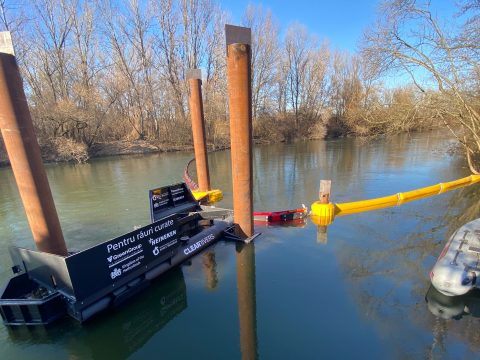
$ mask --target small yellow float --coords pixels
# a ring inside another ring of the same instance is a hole
[[[213,190],[206,191],[192,190],[192,193],[194,197],[197,201],[205,202],[209,204],[211,204],[222,200],[223,198],[223,193],[221,190],[217,189],[213,189]]]
[[[191,177],[189,173],[189,165],[196,159],[191,159],[185,167],[183,177],[185,182],[190,189],[195,199],[195,200],[199,201],[204,204],[212,204],[221,201],[223,198],[223,192],[218,189],[214,189],[206,191],[200,191],[198,185]]]

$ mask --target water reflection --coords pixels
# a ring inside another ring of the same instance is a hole
[[[425,296],[425,300],[429,310],[434,317],[430,322],[429,326],[432,330],[432,336],[433,340],[430,350],[430,354],[447,354],[447,343],[450,337],[455,337],[466,343],[476,354],[480,349],[480,335],[478,332],[478,318],[480,318],[480,291],[475,290],[462,296],[450,297],[444,295],[439,292],[432,286],[430,286]]]
[[[217,286],[218,282],[218,276],[216,266],[215,254],[214,250],[206,250],[202,255],[203,265],[203,269],[205,274],[206,284],[206,288],[210,290],[214,290]]]
[[[257,344],[256,306],[255,259],[255,246],[253,242],[251,243],[237,246],[237,250],[236,259],[237,263],[236,267],[237,271],[237,286],[238,308],[240,335],[240,344],[242,359],[257,359],[258,355]]]
[[[56,324],[49,327],[12,327],[8,328],[9,339],[17,345],[44,344],[65,344],[70,358],[87,359],[123,359],[127,358],[149,341],[151,337],[157,333],[179,314],[187,308],[187,293],[183,273],[179,267],[168,272],[134,300],[112,312],[101,315],[90,322],[79,324],[69,319],[65,319],[64,323]]]
[[[285,228],[289,227],[298,228],[303,228],[307,225],[308,221],[307,217],[303,218],[301,218],[288,221],[274,222],[268,223],[270,222],[262,221],[254,221],[255,229],[257,229],[260,231],[264,228],[270,228],[274,227]]]
[[[447,320],[452,319],[459,320],[468,315],[476,318],[480,318],[480,291],[476,290],[468,293],[462,296],[456,296],[452,297],[443,295],[432,286],[430,286],[425,297],[429,311],[435,316]]]
[[[41,335],[42,330],[20,330],[10,335],[0,328],[0,358],[49,357],[58,353],[60,357],[95,358],[152,358],[160,355],[169,358],[318,358],[320,353],[324,358],[475,358],[480,350],[477,311],[470,305],[458,321],[442,319],[431,314],[423,302],[430,283],[428,274],[449,235],[459,227],[480,215],[480,186],[473,186],[388,209],[337,218],[328,228],[328,234],[311,222],[284,227],[255,225],[262,236],[236,253],[234,244],[222,242],[192,260],[192,266],[183,268],[171,286],[170,307],[163,308],[155,294],[163,283],[162,279],[119,310],[83,326],[67,321]],[[339,203],[388,195],[466,176],[468,171],[461,157],[448,157],[444,153],[448,140],[434,134],[414,134],[367,141],[348,139],[255,147],[255,209],[272,211],[297,207],[317,199],[320,179],[333,179],[332,201]],[[179,181],[185,164],[192,156],[191,152],[102,160],[79,166],[52,166],[47,169],[68,244],[78,248],[114,237],[148,221],[147,189]],[[11,175],[5,168],[0,170],[0,281],[10,276],[7,245],[32,246],[31,238]],[[223,207],[231,207],[232,197],[229,151],[210,154],[212,184],[224,191]],[[116,343],[116,337],[128,345]]]
[[[20,348],[28,348],[48,345],[66,352],[71,359],[126,359],[141,349],[151,356],[157,348],[161,348],[161,354],[167,358],[181,358],[185,357],[173,342],[168,349],[161,345],[162,330],[170,322],[187,309],[187,287],[184,274],[184,268],[178,267],[161,276],[149,287],[121,306],[101,314],[90,321],[81,324],[68,317],[48,327],[37,326],[33,327],[6,327],[9,342]],[[234,316],[222,320],[224,324],[231,323],[237,328],[234,332],[238,334],[239,353],[243,359],[258,359],[258,351],[256,317],[255,248],[253,243],[236,246],[237,304],[238,323],[233,322]],[[215,248],[211,248],[199,255],[186,269],[196,271],[202,269],[205,287],[209,290],[217,289],[219,282]],[[182,339],[182,334],[177,332],[176,338]],[[189,326],[202,326],[197,323],[190,323]],[[229,245],[228,251],[235,249]],[[187,334],[185,341],[190,341]],[[223,311],[217,308],[218,313]],[[186,353],[192,354],[193,350]],[[200,339],[204,334],[199,335]]]
[[[367,214],[353,215],[336,219],[336,223],[328,228],[343,227],[340,236],[333,236],[332,242],[337,249],[336,253],[349,285],[349,292],[368,321],[373,321],[385,332],[413,332],[412,323],[419,326],[413,330],[420,336],[420,329],[431,329],[435,344],[428,352],[433,351],[434,356],[451,357],[454,347],[445,345],[448,341],[449,345],[453,341],[447,334],[453,335],[462,342],[466,340],[469,351],[474,352],[480,348],[480,336],[473,336],[465,334],[471,326],[479,326],[474,318],[480,316],[480,299],[478,292],[466,298],[449,298],[437,293],[435,289],[429,289],[427,295],[428,307],[432,314],[443,319],[462,319],[454,328],[418,309],[417,301],[423,297],[430,285],[428,274],[449,237],[460,226],[478,217],[480,208],[478,200],[471,200],[480,198],[480,189],[476,186],[472,186],[428,200],[422,200],[421,206],[406,205]],[[419,344],[406,348],[394,341],[399,358],[414,357],[412,348],[418,349]],[[408,337],[410,344],[418,340]],[[445,337],[440,336],[443,330]]]
[[[318,244],[325,245],[328,243],[328,232],[327,234],[328,228],[329,227],[321,225],[317,225],[317,230],[316,235],[317,233],[316,239]]]

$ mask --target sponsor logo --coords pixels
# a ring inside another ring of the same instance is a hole
[[[215,239],[215,236],[212,234],[210,234],[195,243],[184,249],[184,254],[187,255],[188,255],[197,250],[201,248],[210,242]]]
[[[111,279],[114,279],[122,274],[122,270],[118,268],[116,268],[110,273]]]
[[[133,259],[126,263],[122,265],[122,273],[125,273],[135,268],[140,265],[145,256],[141,255],[135,259]]]
[[[109,262],[109,268],[111,268],[129,259],[142,253],[143,252],[142,245],[143,244],[139,244],[137,245],[132,247],[120,253],[113,255],[111,255],[107,257],[107,261]]]
[[[156,209],[160,207],[162,207],[168,204],[169,202],[169,194],[167,193],[162,193],[164,194],[156,195],[155,194],[151,197],[152,205],[153,203],[153,208]]]
[[[165,234],[154,239],[150,238],[149,241],[150,245],[154,246],[165,240],[166,240],[176,235],[176,230],[173,230]]]

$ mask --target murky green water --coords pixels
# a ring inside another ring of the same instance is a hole
[[[428,274],[447,237],[460,225],[479,216],[480,186],[474,186],[393,208],[338,218],[328,229],[327,237],[317,237],[317,227],[309,221],[304,227],[255,227],[262,234],[252,246],[240,248],[234,244],[221,242],[186,265],[161,277],[147,290],[118,310],[104,314],[81,326],[68,318],[49,329],[39,327],[8,329],[0,324],[0,359],[64,358],[85,359],[208,358],[213,359],[250,358],[361,358],[394,359],[417,358],[475,358],[480,348],[478,295],[441,307],[443,317],[455,316],[458,320],[437,318],[428,310],[439,311],[435,299],[426,304],[425,297],[430,284]],[[303,203],[308,205],[317,198],[319,179],[333,179],[333,202],[344,202],[392,194],[466,176],[468,172],[461,158],[444,155],[449,142],[437,134],[416,134],[364,142],[350,139],[255,147],[254,209],[271,210],[297,207]],[[148,189],[180,181],[184,165],[192,156],[189,152],[98,160],[86,165],[51,165],[47,170],[69,249],[80,249],[131,230],[134,226],[148,223]],[[0,168],[0,279],[3,284],[10,276],[9,245],[32,247],[32,242],[11,171]],[[229,151],[210,154],[212,184],[224,190],[225,200],[219,205],[230,208],[232,202]]]

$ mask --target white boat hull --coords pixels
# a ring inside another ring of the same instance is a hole
[[[479,261],[480,259],[480,219],[475,220],[466,224],[458,229],[449,240],[439,257],[430,274],[432,285],[440,292],[448,296],[457,296],[462,295],[479,286],[477,279],[480,275]]]

